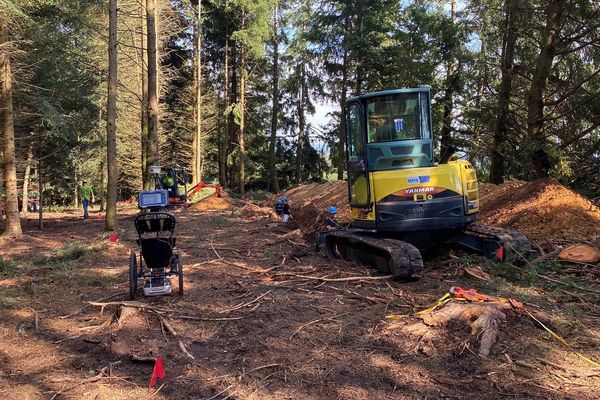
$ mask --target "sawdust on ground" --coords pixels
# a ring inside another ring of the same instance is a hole
[[[479,184],[481,204],[480,220],[486,224],[513,228],[522,232],[534,241],[565,239],[592,238],[600,236],[600,209],[587,199],[564,186],[554,179],[540,179],[530,182],[510,181],[501,185],[485,184]]]
[[[232,204],[231,200],[226,193],[222,193],[219,198],[216,193],[214,193],[192,204],[190,208],[197,211],[210,211],[223,210],[231,208]]]

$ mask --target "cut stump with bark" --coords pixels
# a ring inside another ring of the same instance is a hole
[[[457,321],[465,325],[470,327],[472,334],[478,337],[480,343],[479,352],[479,356],[489,356],[493,344],[497,341],[498,327],[499,323],[507,321],[507,312],[515,308],[509,301],[498,300],[498,301],[475,303],[459,301],[453,301],[441,308],[419,316],[423,320],[404,329],[416,330],[419,326],[421,330],[434,326],[442,326],[447,324],[451,321]]]

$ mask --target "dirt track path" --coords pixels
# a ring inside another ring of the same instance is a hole
[[[102,316],[98,307],[89,307],[86,301],[127,292],[127,264],[129,250],[135,248],[131,212],[121,217],[121,242],[109,245],[101,235],[102,219],[83,221],[71,214],[52,215],[44,234],[35,233],[32,221],[26,225],[28,235],[16,241],[0,241],[3,259],[15,259],[17,270],[0,277],[0,399],[51,399],[87,399],[139,399],[154,394],[146,389],[152,365],[131,361],[131,355],[164,357],[166,373],[162,388],[152,399],[369,399],[480,398],[484,392],[487,399],[523,398],[576,399],[596,399],[599,377],[572,377],[557,369],[521,367],[508,360],[537,364],[537,357],[585,370],[585,365],[525,319],[514,319],[501,326],[499,340],[487,361],[476,356],[477,341],[464,327],[451,325],[426,335],[404,329],[412,319],[388,324],[382,316],[391,313],[405,313],[428,306],[451,286],[473,284],[455,276],[455,267],[444,260],[428,262],[429,274],[416,284],[381,281],[331,282],[302,279],[289,273],[336,277],[373,275],[373,270],[329,262],[279,236],[268,221],[241,219],[230,211],[197,213],[187,209],[177,214],[179,226],[178,240],[186,269],[185,298],[174,296],[140,300],[152,306],[169,310],[163,314],[177,331],[178,337],[162,331],[156,313],[135,314],[121,326],[101,324],[111,320],[116,307],[108,306]],[[80,259],[51,265],[32,262],[69,242],[82,241],[94,249]],[[579,325],[561,330],[594,356],[600,354],[598,322],[585,331]],[[115,362],[112,377],[77,385],[79,381],[96,376],[101,368]],[[544,303],[544,294],[531,291],[531,302]],[[179,342],[183,343],[194,359],[183,354]],[[36,313],[40,321],[37,331],[34,325]],[[188,320],[183,315],[206,320]],[[256,272],[273,267],[268,273]]]

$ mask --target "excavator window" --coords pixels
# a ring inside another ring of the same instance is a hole
[[[363,157],[364,149],[363,140],[361,136],[360,121],[360,107],[356,104],[348,105],[347,112],[347,120],[348,148],[349,161],[357,161],[358,159]]]
[[[419,122],[421,118],[419,110],[419,97],[418,93],[408,93],[404,94],[390,95],[372,98],[367,100],[367,117],[368,139],[368,143],[377,143],[395,141],[421,139],[420,135]]]

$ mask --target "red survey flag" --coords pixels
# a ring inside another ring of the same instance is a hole
[[[496,257],[498,261],[504,261],[504,247],[501,245],[498,249],[496,253]]]
[[[153,387],[156,384],[157,378],[164,379],[165,376],[165,372],[163,366],[163,361],[162,357],[158,357],[155,362],[154,368],[151,377],[149,385],[149,388]]]

